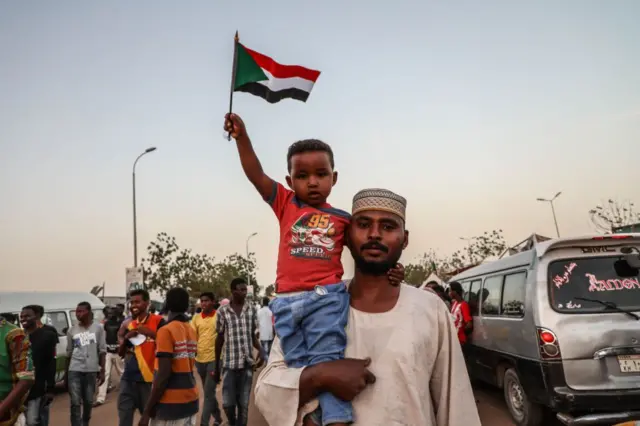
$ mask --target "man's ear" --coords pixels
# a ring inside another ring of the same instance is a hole
[[[404,237],[403,248],[402,246],[403,250],[408,246],[409,240],[409,232],[410,231],[406,230],[404,232],[405,239]]]
[[[333,186],[337,183],[338,179],[338,173],[339,172],[335,171],[333,173],[333,181],[332,186]]]
[[[351,250],[351,245],[350,232],[351,225],[349,224],[345,230],[344,233],[345,236],[344,241],[345,246],[350,250]]]
[[[287,175],[285,178],[287,184],[291,190],[294,190],[291,177],[289,176],[291,175]]]

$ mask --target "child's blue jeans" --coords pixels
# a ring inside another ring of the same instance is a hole
[[[296,368],[344,358],[347,340],[345,328],[347,324],[349,308],[349,294],[344,283],[317,286],[314,290],[291,296],[278,297],[270,303],[270,308],[275,318],[275,329],[280,341],[285,360],[288,366]],[[353,423],[352,404],[326,392],[319,395],[318,399],[322,412],[322,425],[335,423]]]

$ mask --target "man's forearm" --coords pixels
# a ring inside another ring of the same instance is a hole
[[[5,413],[15,408],[24,398],[31,388],[33,384],[33,380],[19,380],[8,395],[0,403],[0,412]]]
[[[254,348],[258,350],[261,354],[263,349],[260,343],[258,336],[254,336],[253,339],[253,344]]]
[[[150,417],[162,397],[166,389],[171,373],[171,369],[170,358],[159,359],[158,360],[160,365],[152,384],[152,389],[145,408],[144,409],[144,414]]]
[[[47,367],[46,380],[46,390],[47,392],[52,391],[55,387],[56,365],[56,360],[54,357],[49,363]]]
[[[317,365],[306,367],[302,372],[300,376],[299,387],[299,407],[303,406],[317,396],[319,393],[323,392],[324,388],[322,377],[322,368],[321,364],[317,364]]]
[[[218,334],[216,338],[215,345],[215,354],[216,368],[218,369],[220,366],[220,360],[222,352],[222,348],[224,343],[224,337],[220,334]]]

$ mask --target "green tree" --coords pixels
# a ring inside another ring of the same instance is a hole
[[[440,277],[444,279],[456,270],[469,266],[478,264],[490,257],[495,256],[499,256],[507,248],[502,229],[488,231],[478,236],[473,237],[467,240],[468,244],[466,248],[458,250],[447,256],[441,256],[433,250],[429,250],[419,257],[417,261],[409,264],[405,265],[405,281],[416,286],[420,285],[434,272]]]
[[[606,203],[602,203],[589,211],[589,216],[592,223],[599,232],[606,233],[613,233],[613,228],[640,223],[640,212],[636,211],[634,203],[630,201],[621,202],[610,198]]]
[[[466,266],[478,264],[490,257],[495,256],[499,256],[507,248],[502,229],[486,231],[482,234],[471,238],[467,240],[468,244],[465,249],[459,250],[450,255],[446,262],[449,269],[458,269]]]
[[[260,290],[255,274],[256,265],[253,253],[249,253],[249,259],[236,253],[228,256],[219,262],[206,254],[198,254],[189,249],[181,249],[174,238],[163,232],[158,234],[155,241],[151,242],[147,248],[148,254],[146,258],[142,259],[141,265],[144,271],[145,283],[149,290],[155,290],[163,294],[171,288],[177,286],[187,289],[193,297],[205,291],[212,291],[218,297],[228,297],[230,293],[229,284],[232,279],[238,277],[251,278],[251,282],[254,288],[254,295]]]
[[[438,265],[441,261],[433,250],[427,251],[429,252],[424,253],[413,263],[405,264],[405,282],[406,282],[417,287],[423,284],[430,275],[435,272],[437,273]]]

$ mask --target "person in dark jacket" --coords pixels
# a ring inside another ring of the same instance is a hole
[[[41,317],[39,307],[34,305],[24,306],[20,314],[20,323],[27,334],[31,343],[32,358],[35,371],[35,382],[28,395],[26,405],[26,420],[27,426],[48,426],[50,405],[53,399],[53,393],[55,386],[56,364],[56,346],[58,342],[57,332],[39,325]]]
[[[117,308],[113,307],[109,307],[106,312],[106,319],[103,325],[105,332],[107,351],[105,365],[105,381],[99,388],[97,397],[94,405],[98,406],[105,403],[107,392],[111,386],[110,382],[112,370],[114,369],[119,379],[122,374],[124,369],[123,359],[119,356],[118,351],[119,346],[118,333],[122,325],[123,321]]]

